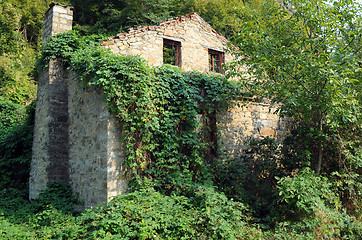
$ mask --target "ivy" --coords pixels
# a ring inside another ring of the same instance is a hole
[[[79,38],[76,32],[71,31],[51,38],[44,47],[41,63],[45,67],[49,60],[60,57],[69,64],[82,82],[102,88],[108,109],[119,119],[123,131],[122,140],[126,150],[124,163],[135,181],[131,182],[137,186],[141,186],[144,179],[150,179],[153,185],[158,189],[168,193],[181,191],[194,182],[203,182],[208,179],[206,159],[208,148],[213,147],[211,139],[205,139],[205,132],[215,131],[215,126],[210,125],[209,117],[214,116],[216,112],[225,109],[235,95],[236,91],[232,82],[227,81],[223,75],[208,75],[195,72],[185,72],[176,67],[165,65],[161,67],[150,67],[147,62],[138,56],[115,55],[86,38]]]

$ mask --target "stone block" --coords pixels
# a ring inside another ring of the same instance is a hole
[[[275,135],[275,131],[273,129],[267,128],[263,128],[261,132],[262,135],[265,136],[269,136],[271,137]]]

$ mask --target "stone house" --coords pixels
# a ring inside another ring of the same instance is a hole
[[[118,54],[135,55],[139,55],[148,61],[152,65],[160,66],[165,63],[175,65],[186,71],[194,70],[206,73],[210,71],[218,72],[222,71],[221,67],[222,63],[232,60],[231,54],[226,51],[226,47],[227,39],[218,33],[196,13],[193,13],[188,15],[177,18],[167,20],[162,22],[156,26],[150,26],[131,28],[128,32],[119,34],[115,36],[108,41],[104,42],[104,46],[111,49],[113,53]]]
[[[66,69],[61,59],[56,59],[49,62],[49,67],[40,74],[38,81],[38,96],[35,120],[33,150],[31,165],[29,198],[34,199],[38,196],[41,190],[45,189],[48,182],[59,181],[69,183],[73,191],[83,202],[85,207],[92,207],[107,201],[112,197],[127,192],[127,180],[124,176],[124,170],[122,166],[122,149],[120,141],[120,128],[115,117],[111,115],[105,107],[104,97],[99,89],[81,85],[72,72]],[[103,42],[104,47],[109,49],[116,54],[140,55],[152,65],[160,66],[165,63],[175,65],[184,70],[194,70],[206,73],[211,72],[218,72],[222,74],[222,64],[232,60],[232,56],[226,49],[227,40],[215,30],[197,14],[193,13],[188,15],[163,21],[158,26],[148,26],[129,29],[128,32],[119,34]],[[245,139],[251,137],[258,138],[268,136],[278,137],[283,135],[283,127],[286,122],[269,110],[269,104],[249,103],[240,107],[236,106],[230,109],[225,113],[217,116],[219,132],[218,141],[222,150],[237,157],[241,150]],[[69,6],[53,3],[45,15],[43,43],[51,36],[64,31],[71,30],[73,9]]]

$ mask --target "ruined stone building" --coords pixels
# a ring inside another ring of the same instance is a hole
[[[111,197],[127,192],[127,183],[122,166],[122,152],[119,128],[116,118],[109,113],[105,106],[105,102],[101,90],[81,85],[72,72],[67,70],[60,59],[51,60],[48,68],[41,73],[38,82],[38,96],[35,120],[33,150],[30,179],[30,199],[34,199],[39,195],[40,191],[45,189],[48,182],[59,181],[69,183],[73,191],[84,203],[85,207],[91,207],[106,201]],[[184,70],[197,70],[205,73],[212,72],[222,72],[222,64],[232,60],[232,55],[226,51],[227,40],[215,30],[197,14],[193,13],[185,16],[164,21],[158,25],[134,28],[125,33],[118,34],[102,44],[117,54],[140,55],[152,65],[173,64]],[[236,155],[241,151],[244,139],[251,137],[280,136],[283,132],[284,121],[270,111],[267,104],[250,103],[240,107],[236,106],[221,115],[217,116],[220,121],[218,125],[220,135],[218,141],[224,151]],[[43,44],[51,35],[72,29],[72,7],[53,3],[45,15]]]

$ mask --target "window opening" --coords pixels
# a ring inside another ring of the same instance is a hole
[[[179,42],[174,41],[166,39],[163,39],[163,63],[166,64],[174,65],[180,67],[181,65],[181,43]]]
[[[210,50],[209,48],[209,67],[210,71],[220,73],[222,73],[222,65],[224,61],[224,54],[225,53],[214,50]]]

